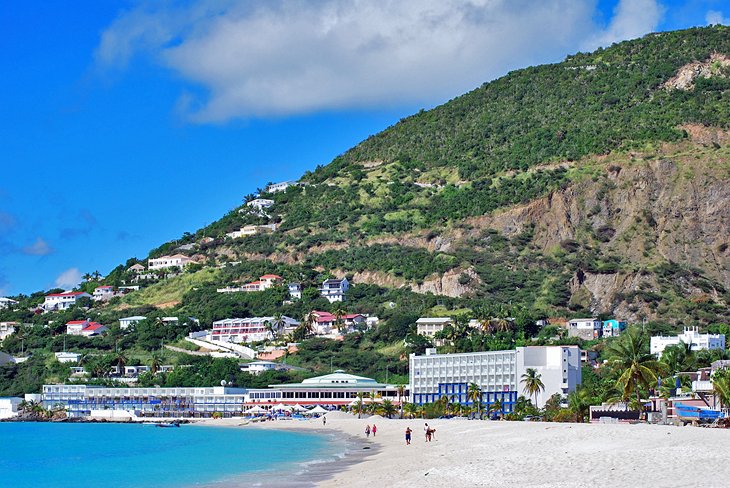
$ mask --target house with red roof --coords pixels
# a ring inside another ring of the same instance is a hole
[[[115,295],[113,286],[105,285],[97,287],[94,291],[92,299],[96,301],[107,301],[114,297]]]
[[[66,327],[66,333],[69,335],[79,335],[88,337],[98,335],[108,331],[108,327],[93,321],[87,320],[76,320],[67,322]]]
[[[217,292],[222,293],[245,292],[254,292],[263,291],[272,287],[282,282],[283,278],[280,276],[273,274],[266,274],[258,278],[260,279],[237,287],[226,286],[228,287],[217,289]]]
[[[316,335],[327,336],[332,336],[341,335],[341,333],[337,328],[337,316],[329,312],[315,310],[310,313],[315,318],[314,331]],[[367,316],[355,313],[357,314],[347,314],[342,316],[342,325],[344,333],[349,333],[356,330],[358,325],[366,326]]]
[[[63,292],[65,293],[52,294],[46,295],[42,308],[46,311],[61,310],[65,310],[75,305],[78,299],[84,297],[92,298],[90,294],[83,292]]]

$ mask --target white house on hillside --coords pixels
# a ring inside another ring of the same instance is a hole
[[[0,297],[0,309],[5,309],[10,308],[17,304],[18,302],[14,300],[4,297]]]
[[[602,336],[603,326],[603,322],[596,318],[580,318],[578,319],[571,319],[568,323],[568,333],[569,337],[578,337],[588,341]]]
[[[285,182],[274,183],[267,186],[265,190],[269,193],[274,193],[278,192],[285,191],[288,187],[296,185],[296,181],[283,181]]]
[[[131,326],[136,324],[144,320],[146,320],[146,316],[132,316],[119,319],[120,329],[127,329]]]
[[[289,294],[292,299],[301,299],[302,295],[302,285],[299,283],[290,283],[289,282],[288,287]]]
[[[158,258],[150,258],[148,261],[148,267],[150,270],[167,268],[176,267],[180,269],[184,268],[185,265],[196,262],[191,258],[181,254],[177,254],[172,256],[162,256]]]
[[[145,267],[142,265],[138,263],[129,267],[128,270],[129,271],[136,273],[140,273],[145,271]]]
[[[272,339],[273,337],[269,328],[275,323],[275,318],[271,316],[266,317],[235,318],[220,320],[213,322],[210,336],[212,340],[227,342],[242,343],[257,342]],[[281,325],[276,333],[281,333],[284,329],[291,328],[298,326],[299,322],[292,318],[283,316]]]
[[[0,322],[0,341],[4,340],[7,337],[13,334],[16,330],[18,323],[16,322]]]
[[[67,322],[66,327],[66,333],[69,335],[79,335],[88,337],[98,335],[108,331],[107,327],[101,324],[87,320],[77,320],[73,321]]]
[[[42,307],[45,311],[60,310],[65,310],[75,305],[78,299],[84,297],[92,298],[90,294],[83,292],[63,292],[65,293],[51,294],[46,296]]]
[[[349,287],[349,283],[346,277],[342,279],[329,279],[324,281],[320,290],[321,296],[327,299],[330,303],[343,301],[346,299],[345,295]]]
[[[97,287],[94,291],[92,299],[96,301],[107,301],[115,296],[113,286],[106,285]]]
[[[247,225],[241,228],[240,230],[231,232],[226,234],[226,237],[234,239],[256,235],[258,234],[274,232],[277,228],[277,224],[267,224],[265,225]]]
[[[690,345],[692,351],[704,350],[725,349],[725,334],[701,334],[696,326],[691,328],[684,328],[683,333],[676,336],[652,336],[650,342],[650,352],[660,357],[666,347],[670,345],[675,345],[681,342]]]
[[[274,200],[258,198],[247,202],[246,206],[250,208],[255,209],[257,213],[261,214],[275,203]]]

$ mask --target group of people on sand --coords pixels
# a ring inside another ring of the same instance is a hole
[[[377,432],[377,427],[374,423],[372,427],[368,424],[369,425],[366,425],[365,431],[366,437],[370,438],[369,437],[371,432],[374,438]]]
[[[431,442],[435,435],[436,429],[429,426],[428,423],[425,423],[424,430],[426,442]],[[405,431],[405,437],[406,445],[411,445],[412,432],[413,432],[411,428],[407,427]]]

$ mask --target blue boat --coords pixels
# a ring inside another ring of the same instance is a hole
[[[680,403],[675,403],[674,405],[676,414],[679,419],[686,422],[694,421],[699,422],[711,422],[720,419],[725,418],[725,415],[722,411],[704,407],[693,406]]]

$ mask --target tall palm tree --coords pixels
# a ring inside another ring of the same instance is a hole
[[[539,393],[545,390],[545,386],[541,379],[541,375],[533,368],[527,368],[525,373],[521,376],[521,384],[524,385],[523,391],[529,395],[527,396],[534,396],[535,400],[535,405],[537,405],[537,398]]]
[[[399,404],[400,416],[401,420],[403,417],[403,398],[405,391],[406,386],[402,384],[398,384],[396,388],[397,388],[398,400]]]
[[[642,388],[649,388],[657,383],[658,375],[667,369],[666,365],[657,360],[649,351],[648,337],[637,328],[632,328],[618,339],[611,342],[606,348],[609,364],[618,371],[620,375],[617,381],[617,386],[622,392],[622,397],[626,402],[633,394],[638,404],[640,402]]]
[[[346,311],[342,307],[338,307],[334,312],[335,319],[335,323],[338,333],[342,334],[344,330],[344,318],[346,315]]]
[[[271,323],[273,327],[271,331],[273,338],[276,339],[280,332],[283,331],[286,325],[286,322],[282,313],[278,313],[273,316]]]
[[[468,387],[467,394],[467,399],[475,405],[479,418],[481,418],[481,411],[482,391],[480,387],[475,383],[470,383]]]
[[[161,367],[164,359],[163,354],[160,352],[154,351],[151,357],[150,366],[150,370],[153,375],[157,373]]]
[[[124,375],[124,369],[128,361],[128,360],[124,352],[120,351],[115,354],[114,362],[115,361],[119,370],[119,375]]]
[[[724,369],[714,373],[712,377],[713,391],[716,397],[724,408],[730,407],[730,370]]]
[[[358,392],[356,396],[356,401],[355,408],[357,412],[358,416],[358,418],[361,418],[361,415],[363,411],[365,394],[362,392]]]
[[[570,410],[576,415],[576,422],[582,423],[588,413],[591,404],[589,392],[586,388],[580,388],[568,394],[568,402]]]

